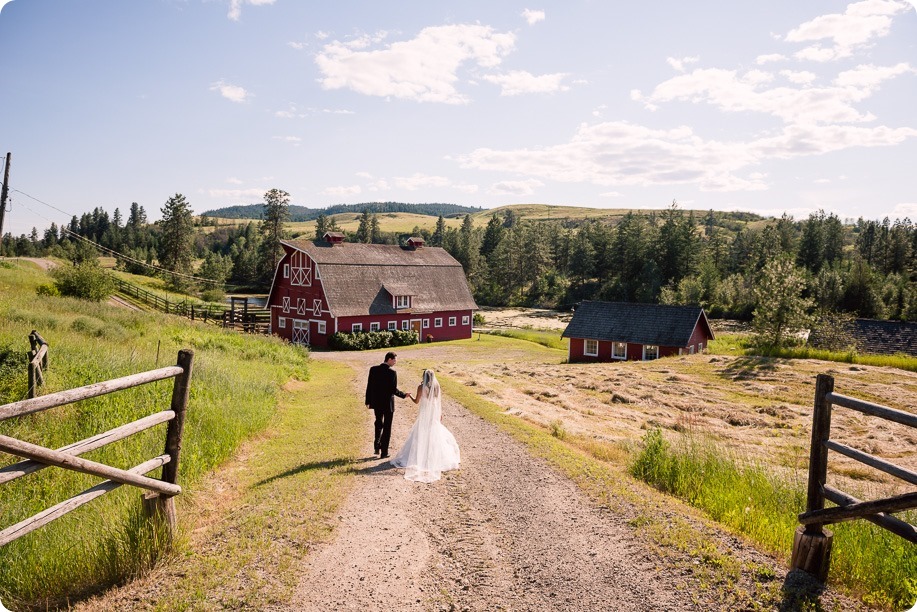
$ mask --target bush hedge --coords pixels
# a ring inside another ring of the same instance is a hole
[[[336,350],[367,350],[415,344],[419,343],[419,334],[413,330],[396,330],[392,331],[358,332],[350,333],[338,332],[332,335],[329,341],[329,347]]]

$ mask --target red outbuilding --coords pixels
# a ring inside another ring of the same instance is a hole
[[[626,360],[648,360],[666,356],[698,353],[703,351],[714,336],[703,309],[697,306],[678,306],[632,303],[585,301],[578,305],[570,322],[562,335],[569,339],[568,362],[588,362]]]
[[[423,342],[471,338],[473,312],[477,309],[461,264],[442,248],[425,246],[421,238],[411,237],[405,246],[347,243],[340,232],[328,232],[321,241],[295,240],[281,242],[285,253],[277,267],[267,305],[271,312],[271,329],[273,333],[294,343],[326,348],[330,336],[337,332],[400,330],[416,330]]]

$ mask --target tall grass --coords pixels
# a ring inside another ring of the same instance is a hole
[[[0,404],[17,401],[26,397],[26,356],[29,330],[37,329],[50,344],[50,365],[41,395],[172,364],[180,348],[196,350],[178,481],[189,495],[203,474],[230,456],[243,440],[265,427],[276,410],[280,386],[291,377],[307,378],[308,352],[273,339],[225,332],[168,315],[134,312],[68,298],[35,296],[35,287],[47,281],[47,276],[29,263],[4,264],[0,269]],[[139,490],[123,487],[0,549],[0,600],[19,609],[60,605],[68,594],[77,597],[144,572],[163,549],[139,515]],[[1,422],[0,433],[52,448],[63,446],[168,407],[173,382],[168,380]],[[0,487],[0,528],[7,527],[98,483],[98,478],[51,467]],[[160,426],[84,455],[88,459],[127,469],[163,452],[165,425]],[[0,453],[0,467],[19,459]]]
[[[805,509],[805,481],[797,478],[789,479],[759,465],[743,463],[717,450],[712,442],[703,442],[693,434],[682,434],[675,444],[668,443],[659,429],[652,429],[644,436],[642,449],[634,456],[630,469],[633,475],[706,511],[713,519],[747,535],[770,551],[784,555],[791,550],[793,535],[798,524],[797,515]],[[859,592],[866,603],[899,609],[912,606],[917,597],[917,551],[912,544],[866,521],[859,520],[830,526],[835,534],[832,554],[830,579]],[[913,523],[916,516],[910,512],[909,520]]]
[[[535,343],[551,348],[563,350],[567,350],[567,340],[561,337],[561,331],[550,331],[529,329],[507,328],[508,329],[489,330],[481,332],[487,334],[523,340]]]
[[[813,359],[853,364],[892,367],[917,372],[917,358],[904,354],[887,355],[863,354],[852,351],[832,351],[805,346],[765,347],[758,347],[753,345],[749,336],[737,334],[720,334],[716,339],[710,342],[706,352],[711,354],[726,355],[750,355],[792,359]]]

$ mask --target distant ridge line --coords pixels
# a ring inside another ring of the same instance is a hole
[[[380,214],[401,212],[446,217],[457,215],[472,214],[480,212],[485,208],[443,203],[426,203],[414,204],[394,202],[369,202],[371,203],[341,204],[317,209],[296,205],[290,205],[290,221],[297,222],[314,220],[320,215],[331,215],[345,213],[361,214],[365,209],[372,213]],[[202,216],[233,219],[259,219],[263,217],[264,204],[248,204],[231,206],[202,212]]]

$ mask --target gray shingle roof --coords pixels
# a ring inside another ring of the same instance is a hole
[[[913,356],[917,356],[917,323],[885,320],[856,319],[854,323],[854,333],[860,351],[868,353],[885,354],[903,353]]]
[[[301,241],[284,241],[285,246],[305,252],[317,263],[326,297],[333,317],[393,314],[406,310],[396,310],[392,305],[391,290],[400,295],[412,295],[412,311],[418,313],[453,310],[476,310],[477,306],[470,291],[461,264],[440,247],[409,249],[398,246],[349,243],[344,243],[333,246],[323,242]]]
[[[585,301],[578,305],[570,322],[562,335],[569,338],[586,338],[591,339],[677,347],[687,346],[695,327],[699,323],[708,330],[711,338],[713,334],[702,308],[697,306],[675,306],[635,303]]]

